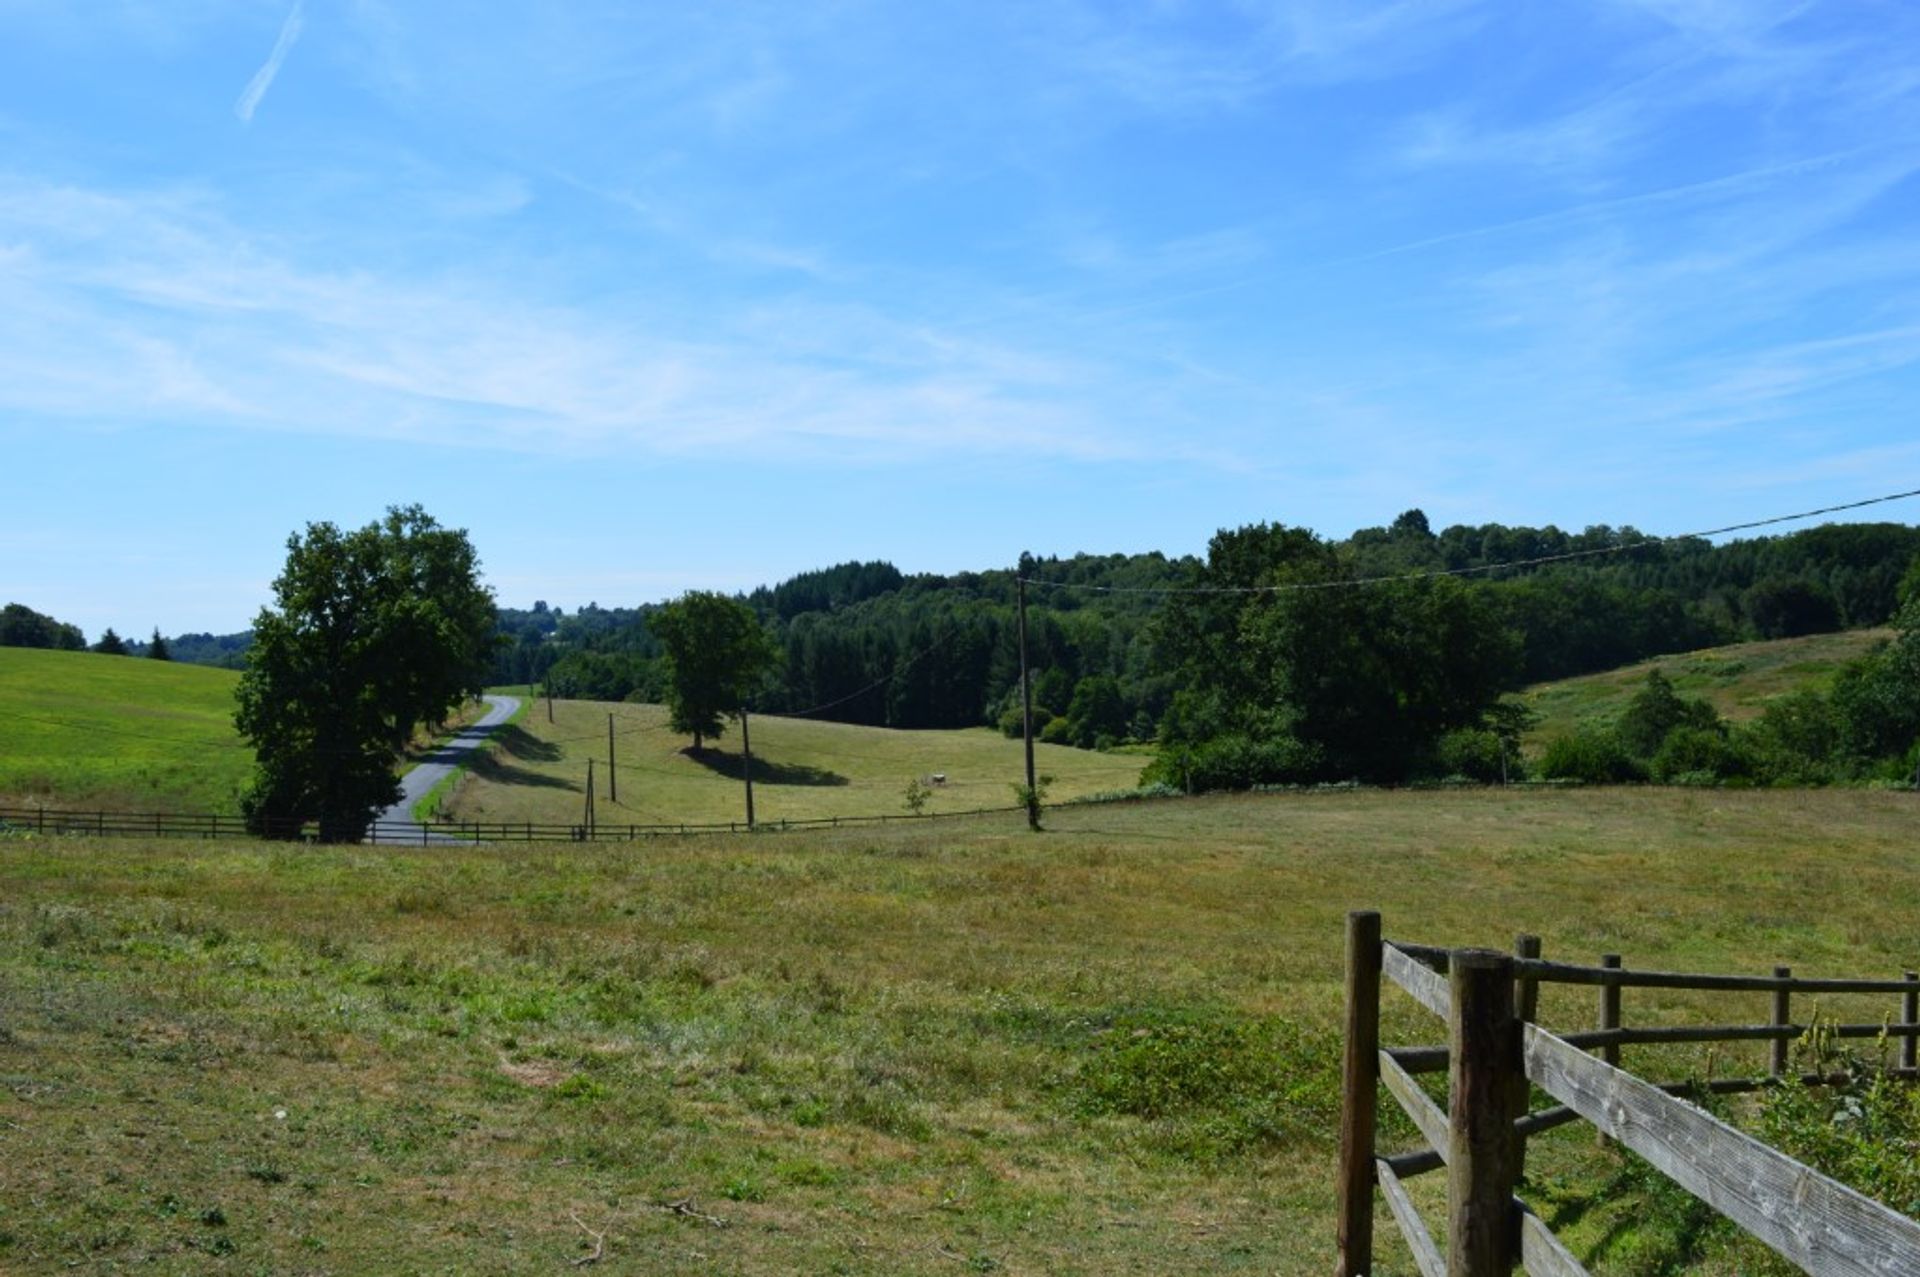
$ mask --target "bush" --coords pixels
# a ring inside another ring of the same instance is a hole
[[[1646,771],[1642,763],[1628,752],[1617,736],[1610,732],[1586,730],[1552,740],[1548,745],[1541,763],[1541,774],[1547,779],[1570,780],[1593,784],[1627,783],[1646,780]]]
[[[1771,783],[1824,784],[1836,778],[1835,758],[1839,739],[1838,727],[1831,704],[1823,694],[1810,689],[1803,689],[1776,698],[1768,704],[1757,724],[1736,736],[1753,757],[1757,776]]]
[[[1041,742],[1052,744],[1073,745],[1075,741],[1071,721],[1063,717],[1049,719],[1044,728],[1040,728],[1036,720],[1036,735]],[[1037,721],[1040,712],[1036,709],[1035,713]]]
[[[1721,732],[1694,727],[1679,727],[1670,732],[1651,761],[1651,775],[1661,783],[1680,784],[1717,783],[1732,780],[1751,780],[1756,771],[1755,760]]]
[[[1844,1071],[1848,1081],[1838,1086],[1806,1087],[1791,1073],[1784,1084],[1763,1093],[1760,1117],[1761,1138],[1782,1151],[1907,1215],[1920,1215],[1920,1088],[1889,1076],[1884,1068],[1853,1053],[1836,1052],[1833,1040],[1817,1023],[1796,1048],[1803,1064],[1824,1073]]]
[[[1617,728],[1618,738],[1627,751],[1639,758],[1649,758],[1657,752],[1670,733],[1681,728],[1713,729],[1719,726],[1719,716],[1706,701],[1680,697],[1659,669],[1648,671],[1644,686],[1632,699],[1623,713]]]
[[[1321,779],[1322,759],[1317,751],[1289,737],[1261,740],[1233,734],[1191,746],[1167,745],[1141,775],[1141,785],[1162,784],[1194,792],[1249,789],[1262,784],[1305,784]]]
[[[1433,770],[1435,775],[1448,778],[1457,777],[1483,783],[1501,783],[1506,780],[1521,780],[1526,777],[1518,754],[1507,756],[1503,765],[1503,743],[1500,734],[1487,728],[1455,729],[1441,736],[1435,744]]]

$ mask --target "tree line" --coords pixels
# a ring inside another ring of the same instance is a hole
[[[19,603],[8,603],[0,613],[0,646],[8,646],[77,651],[89,650],[100,654],[124,656],[133,655],[162,660],[172,660],[171,647],[156,626],[151,639],[148,643],[124,640],[111,626],[89,647],[79,626],[62,622]]]
[[[1499,695],[1527,683],[1609,669],[1660,654],[1737,641],[1883,624],[1896,612],[1902,578],[1920,552],[1920,530],[1895,523],[1845,524],[1715,545],[1701,538],[1659,539],[1602,524],[1579,532],[1489,524],[1433,530],[1418,509],[1339,541],[1275,523],[1221,531],[1201,558],[1155,554],[1024,558],[1011,570],[907,576],[886,562],[844,563],[740,596],[773,638],[781,657],[751,700],[755,709],[903,729],[992,725],[1020,732],[1016,592],[1025,577],[1036,730],[1045,741],[1091,747],[1150,741],[1165,746],[1158,780],[1190,786],[1354,777],[1382,781],[1511,765],[1519,729]],[[540,602],[531,610],[501,609],[495,682],[543,684],[562,697],[665,700],[669,662],[649,621],[657,609],[554,608]],[[1154,592],[1308,586],[1265,596]],[[1379,581],[1439,572],[1468,576]]]

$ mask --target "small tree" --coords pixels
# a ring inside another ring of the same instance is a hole
[[[94,651],[101,654],[121,656],[127,655],[127,649],[124,642],[110,626],[94,646]]]
[[[1623,713],[1617,729],[1618,740],[1635,756],[1645,760],[1656,754],[1669,733],[1680,726],[1712,731],[1720,729],[1719,716],[1706,701],[1680,697],[1671,682],[1658,668],[1649,670],[1643,687],[1632,699]]]
[[[916,816],[922,815],[933,792],[932,788],[918,776],[909,781],[904,792],[904,802],[909,814]]]
[[[167,661],[172,659],[169,647],[159,630],[155,626],[146,653],[148,658],[156,660]]]
[[[692,735],[695,754],[704,749],[704,739],[721,735],[725,719],[735,717],[763,678],[778,662],[781,651],[753,611],[740,601],[710,592],[693,591],[653,612],[647,623],[664,647],[668,673],[666,692],[672,730]]]

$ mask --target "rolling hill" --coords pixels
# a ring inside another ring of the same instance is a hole
[[[148,812],[234,812],[237,793],[250,773],[253,757],[231,722],[236,672],[193,665],[82,652],[0,647],[0,804]]]
[[[583,814],[588,759],[596,761],[597,818],[602,824],[734,821],[745,817],[738,725],[699,758],[682,752],[689,738],[668,731],[664,706],[557,700],[552,725],[543,702],[500,735],[490,755],[476,762],[440,810],[451,820],[572,823]],[[764,821],[905,813],[904,791],[911,779],[931,780],[928,813],[1008,806],[1016,801],[1011,785],[1023,778],[1022,743],[985,728],[909,731],[754,715],[750,722],[757,818]],[[1036,747],[1037,772],[1054,777],[1048,796],[1056,800],[1133,787],[1146,760],[1137,754],[1094,752],[1041,744]],[[606,780],[608,715],[613,715],[619,801],[609,799]]]
[[[1893,635],[1891,629],[1875,628],[1722,646],[1655,658],[1609,671],[1538,684],[1525,690],[1521,699],[1541,717],[1526,736],[1530,747],[1581,728],[1605,726],[1616,720],[1652,669],[1660,669],[1682,696],[1707,700],[1725,720],[1737,722],[1758,718],[1769,701],[1785,693],[1809,686],[1824,689],[1842,666]]]

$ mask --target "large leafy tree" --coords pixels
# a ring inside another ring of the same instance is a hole
[[[1366,582],[1357,580],[1341,549],[1295,527],[1257,525],[1218,533],[1194,582],[1203,592],[1176,595],[1164,606],[1159,625],[1159,650],[1183,684],[1161,726],[1162,743],[1176,760],[1213,747],[1235,756],[1230,783],[1356,778],[1396,782],[1414,772],[1446,731],[1484,725],[1503,690],[1515,684],[1520,662],[1519,637],[1504,624],[1486,591],[1451,578]]]
[[[322,842],[357,841],[376,812],[399,799],[392,763],[418,723],[441,721],[463,700],[481,690],[492,660],[494,617],[492,593],[478,582],[478,561],[464,531],[442,528],[418,506],[391,509],[384,520],[350,533],[324,521],[289,539],[286,567],[274,584],[275,603],[260,612],[237,696],[236,724],[256,749],[257,771],[242,808],[255,832],[292,838],[307,819],[317,821]]]
[[[721,735],[726,717],[733,717],[778,661],[781,651],[752,609],[735,599],[714,593],[694,591],[652,613],[647,623],[664,647],[667,665],[667,699],[672,730],[693,735],[695,752],[703,748],[704,739]]]

